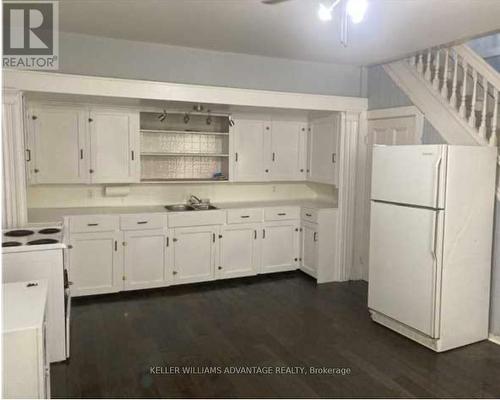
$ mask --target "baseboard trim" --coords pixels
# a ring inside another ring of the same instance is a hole
[[[489,340],[490,341],[498,345],[500,345],[500,336],[496,335],[490,334],[488,338]]]

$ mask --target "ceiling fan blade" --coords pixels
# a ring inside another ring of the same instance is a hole
[[[290,0],[262,0],[262,3],[268,5],[272,5],[277,4],[288,1]]]

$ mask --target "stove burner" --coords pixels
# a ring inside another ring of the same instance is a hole
[[[34,231],[30,230],[13,230],[4,233],[4,236],[13,237],[19,237],[28,236],[34,234]]]
[[[50,244],[59,243],[59,241],[55,239],[51,239],[47,238],[45,239],[38,239],[30,241],[25,244],[30,245],[37,245]]]
[[[2,242],[2,247],[12,247],[21,246],[22,244],[21,242],[13,241]]]
[[[55,228],[45,228],[38,231],[38,234],[55,234],[61,232],[61,229]]]

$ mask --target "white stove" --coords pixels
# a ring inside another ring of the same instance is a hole
[[[26,251],[26,246],[32,247],[32,250],[51,249],[64,248],[63,231],[62,226],[45,226],[41,227],[35,226],[28,226],[30,227],[3,230],[2,237],[2,253],[21,251]]]
[[[4,283],[44,279],[48,279],[47,328],[48,350],[50,362],[64,361],[69,356],[69,330],[71,303],[70,284],[66,267],[67,253],[67,247],[64,243],[64,231],[61,225],[44,226],[31,225],[24,227],[2,230],[2,277]]]

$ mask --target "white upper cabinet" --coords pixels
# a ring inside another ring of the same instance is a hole
[[[233,179],[236,181],[262,181],[267,179],[265,170],[266,170],[265,164],[266,160],[264,152],[265,132],[270,131],[270,126],[269,122],[257,120],[248,120],[238,119],[233,130],[234,134],[234,170]]]
[[[27,160],[28,171],[31,183],[45,184],[62,183],[87,183],[89,179],[88,168],[89,155],[86,151],[87,143],[86,125],[87,121],[86,112],[82,108],[61,106],[42,106],[32,108],[28,115]]]
[[[282,181],[305,180],[307,164],[306,155],[307,141],[306,143],[307,131],[305,122],[289,121],[278,121],[250,120],[238,119],[234,129],[234,173],[233,177],[235,181]]]
[[[119,183],[138,182],[140,178],[140,150],[139,112],[93,108],[90,112],[86,106],[76,105],[72,106],[45,104],[36,104],[30,110],[28,117],[26,156],[30,184],[110,183]]]
[[[306,130],[306,124],[301,122],[289,121],[273,121],[271,127],[271,157],[270,180],[305,180],[305,154],[306,148],[305,144]]]
[[[97,109],[92,109],[89,114],[91,161],[90,173],[92,183],[117,183],[140,182],[140,175],[139,149],[140,145],[139,118],[138,113],[122,111]]]
[[[307,181],[337,185],[338,177],[338,152],[340,129],[340,117],[337,115],[327,117],[315,120],[310,123],[310,129],[308,141],[308,147],[309,165],[307,177]]]

